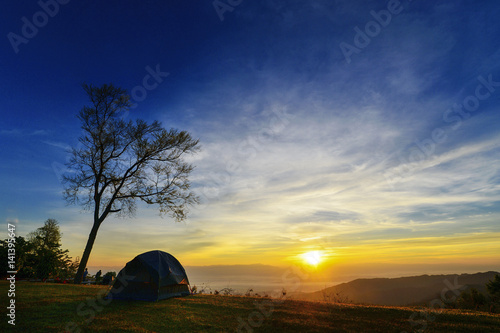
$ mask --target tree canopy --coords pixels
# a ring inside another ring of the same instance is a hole
[[[21,278],[35,278],[39,279],[56,278],[66,279],[75,274],[77,265],[77,261],[72,262],[71,258],[68,255],[68,250],[63,250],[61,242],[61,234],[58,222],[54,219],[47,219],[43,226],[28,234],[26,238],[19,236],[15,237],[15,256],[17,276]],[[3,265],[7,265],[7,258],[8,240],[0,241],[0,258],[4,258],[2,261]],[[10,270],[6,268],[4,271]]]
[[[37,260],[34,264],[34,268],[38,278],[45,279],[52,275],[57,275],[64,274],[64,270],[71,265],[71,259],[68,255],[69,250],[61,250],[61,235],[58,223],[55,219],[48,219],[43,226],[28,235],[28,240],[32,246],[31,250],[36,254]]]
[[[494,303],[500,303],[500,275],[496,274],[493,280],[490,280],[486,285],[486,287]]]

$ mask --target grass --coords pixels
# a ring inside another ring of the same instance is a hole
[[[413,332],[425,328],[423,332],[500,332],[500,315],[452,310],[426,313],[427,317],[416,308],[354,305],[338,305],[290,300],[272,300],[263,298],[230,296],[197,295],[154,302],[106,301],[100,296],[106,291],[106,287],[22,282],[18,281],[16,285],[16,322],[15,331],[24,332],[62,332],[66,330],[75,332],[238,332],[280,332]],[[3,300],[2,305],[3,312],[0,332],[15,330],[8,324]],[[7,295],[8,286],[6,281],[0,281],[1,293]],[[409,319],[413,315],[413,327]]]

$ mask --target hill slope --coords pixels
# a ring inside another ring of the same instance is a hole
[[[316,301],[323,301],[325,296],[339,294],[347,297],[355,303],[404,306],[409,305],[424,304],[434,299],[441,299],[441,292],[446,292],[445,297],[448,299],[457,294],[462,290],[474,287],[481,291],[485,290],[485,283],[494,278],[495,274],[500,274],[499,272],[490,272],[471,274],[429,275],[395,278],[386,278],[358,279],[347,283],[343,283],[317,292],[295,295],[293,298]]]

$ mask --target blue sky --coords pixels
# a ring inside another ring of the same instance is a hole
[[[260,263],[282,265],[297,261],[303,252],[321,250],[329,267],[369,264],[449,265],[450,270],[499,269],[500,204],[500,38],[500,5],[494,1],[325,1],[233,1],[233,6],[216,8],[211,0],[196,3],[165,1],[122,2],[72,1],[62,4],[44,0],[51,15],[40,14],[44,7],[35,2],[22,1],[5,4],[0,27],[4,37],[0,47],[2,63],[0,81],[1,91],[1,220],[16,222],[21,236],[41,226],[48,217],[59,220],[63,233],[63,246],[74,256],[81,256],[91,225],[91,215],[64,203],[59,178],[67,157],[67,147],[76,145],[80,130],[76,114],[87,102],[81,83],[112,83],[128,90],[138,105],[124,117],[161,121],[165,126],[188,130],[201,141],[202,151],[190,160],[197,166],[191,180],[202,201],[183,225],[159,216],[154,208],[141,206],[134,219],[108,219],[102,226],[88,265],[121,264],[152,247],[169,251],[189,265]],[[154,89],[144,90],[144,79],[151,71],[160,73]],[[36,34],[24,24],[38,22]],[[346,56],[345,44],[357,50]]]

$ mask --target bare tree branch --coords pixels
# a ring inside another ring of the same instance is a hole
[[[190,189],[189,175],[194,168],[183,161],[183,157],[198,150],[198,140],[192,138],[189,133],[175,129],[165,130],[158,121],[150,123],[140,120],[125,122],[119,114],[130,106],[129,98],[125,90],[109,85],[98,87],[91,85],[82,85],[92,105],[83,107],[78,115],[83,133],[79,140],[81,147],[72,149],[71,158],[67,166],[70,171],[64,178],[65,190],[64,195],[68,204],[78,204],[94,212],[94,224],[76,277],[77,281],[87,262],[100,224],[111,214],[117,213],[121,216],[132,216],[136,209],[136,200],[140,200],[148,204],[158,205],[160,214],[168,214],[178,221],[186,218],[187,207],[197,203],[197,197]]]

